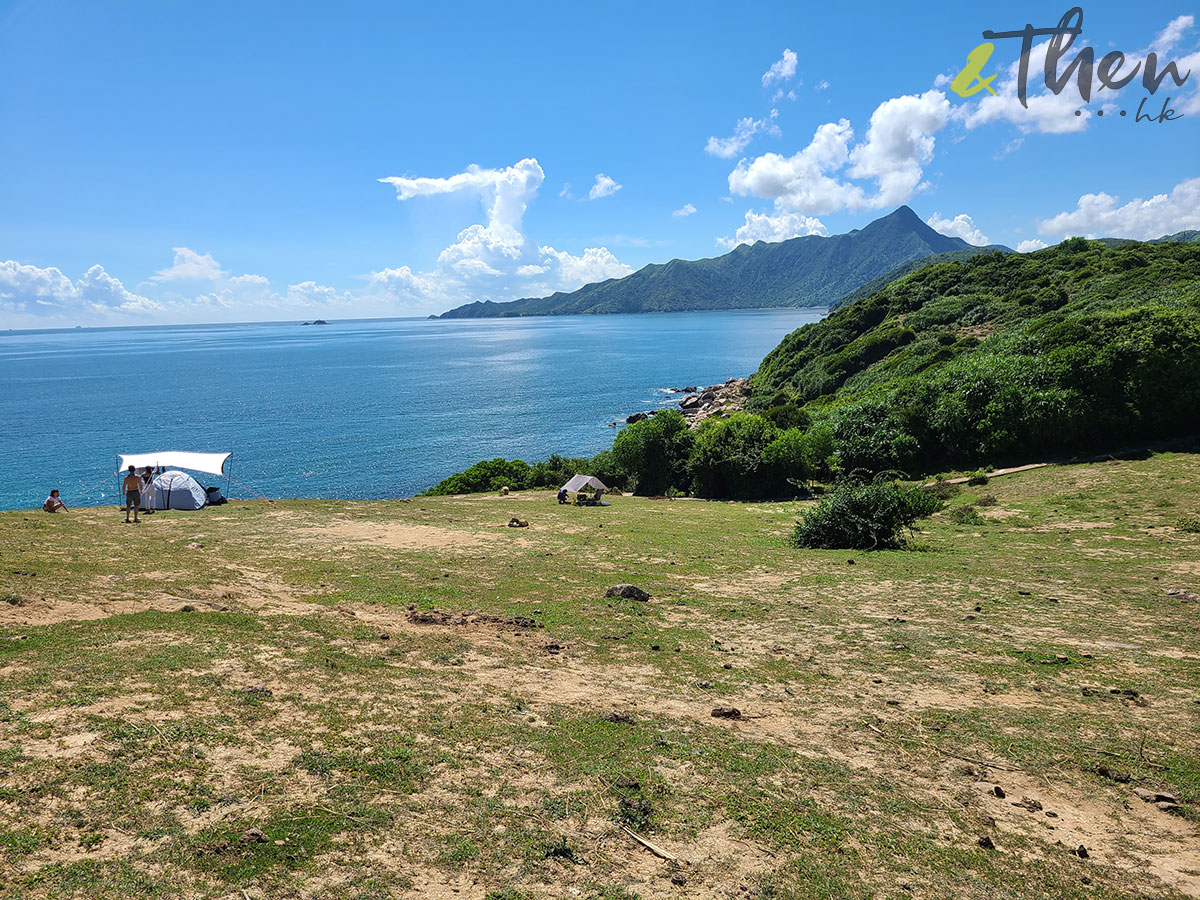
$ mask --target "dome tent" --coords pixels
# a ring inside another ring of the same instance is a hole
[[[152,485],[153,495],[150,508],[157,510],[175,509],[180,510],[195,510],[203,508],[207,501],[207,492],[193,477],[180,470],[169,470],[154,478]]]

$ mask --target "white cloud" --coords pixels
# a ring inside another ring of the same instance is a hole
[[[750,117],[741,118],[735,124],[734,134],[727,138],[709,137],[704,149],[707,154],[726,159],[732,158],[740,154],[751,141],[755,135],[761,132],[779,134],[779,129],[773,122],[778,112],[774,110],[768,120],[757,120]]]
[[[729,248],[742,244],[752,244],[758,241],[779,242],[800,236],[813,235],[826,236],[828,232],[824,224],[814,217],[808,217],[792,213],[782,213],[775,216],[748,211],[745,215],[745,224],[738,228],[733,238],[717,238],[718,245]]]
[[[588,196],[588,200],[594,200],[613,195],[618,191],[622,189],[622,185],[618,183],[610,177],[602,173],[598,173],[595,177],[595,181],[589,191]]]
[[[571,188],[573,186],[567,181],[563,186],[558,195],[560,197],[568,199],[574,199],[574,195]]]
[[[682,207],[672,212],[672,216],[681,218],[690,216],[697,212],[697,208],[691,203],[685,203]]]
[[[1038,222],[1038,232],[1043,235],[1065,236],[1072,235],[1114,237],[1147,240],[1184,230],[1200,229],[1200,177],[1185,180],[1176,185],[1169,194],[1158,194],[1147,199],[1137,198],[1117,207],[1118,198],[1102,192],[1082,195],[1075,209]]]
[[[944,218],[937,211],[926,221],[930,227],[947,236],[958,237],[975,246],[985,246],[991,243],[987,236],[982,233],[973,221],[970,215],[961,213],[952,218]]]
[[[1025,133],[1072,133],[1085,131],[1092,114],[1085,109],[1079,117],[1074,114],[1082,105],[1082,100],[1074,90],[1069,88],[1056,96],[1047,89],[1042,78],[1048,41],[1032,46],[1029,62],[1027,82],[1027,108],[1022,105],[1018,96],[1019,59],[998,71],[993,87],[996,91],[995,95],[982,91],[955,108],[955,115],[969,129],[996,122],[1009,122]]]
[[[788,157],[773,152],[739,163],[729,177],[730,194],[737,196],[752,196],[774,201],[776,213],[793,212],[809,215],[821,215],[844,209],[880,208],[904,202],[924,186],[921,181],[924,166],[933,158],[934,136],[949,121],[950,105],[942,91],[929,91],[921,95],[906,95],[882,102],[873,113],[864,140],[852,146],[855,135],[847,119],[821,124],[807,147]],[[851,180],[875,182],[872,190]]]
[[[622,263],[606,248],[585,248],[583,256],[574,256],[569,253],[557,251],[552,247],[544,246],[539,248],[544,261],[557,263],[557,276],[559,284],[563,286],[557,289],[573,289],[592,282],[622,277],[629,274],[633,269]],[[548,271],[552,270],[553,266],[545,265]]]
[[[1019,253],[1027,253],[1036,251],[1050,246],[1045,242],[1039,239],[1028,239],[1022,241],[1017,245],[1016,250]]]
[[[55,267],[42,268],[8,260],[0,263],[0,309],[19,319],[27,321],[44,319],[61,320],[68,324],[75,324],[78,319],[107,322],[122,316],[143,317],[162,308],[155,301],[126,289],[119,280],[109,274],[99,265],[92,266],[81,278],[74,282]]]
[[[448,178],[388,178],[379,180],[396,186],[398,199],[459,193],[476,194],[486,208],[486,222],[473,224],[459,232],[457,240],[439,254],[434,271],[414,273],[407,265],[372,273],[367,293],[388,297],[417,311],[440,309],[483,298],[500,301],[576,289],[586,283],[625,275],[633,271],[604,247],[586,248],[580,256],[535,243],[523,233],[523,215],[544,182],[544,173],[536,160],[529,157],[505,169],[485,169],[475,166]],[[588,196],[593,200],[620,191],[622,185],[600,172]]]
[[[1042,76],[1049,40],[1032,46],[1029,60],[1027,82],[1027,108],[1021,104],[1017,94],[1019,58],[997,71],[997,78],[993,85],[996,96],[983,92],[956,107],[954,115],[969,129],[995,122],[1009,122],[1025,133],[1062,134],[1084,132],[1094,114],[1089,110],[1072,82],[1057,96],[1047,89]],[[1120,77],[1133,72],[1136,65],[1144,71],[1146,55],[1153,51],[1161,56],[1179,45],[1194,26],[1194,16],[1183,15],[1175,18],[1157,35],[1150,47],[1127,55],[1122,66],[1115,74]],[[1174,94],[1176,110],[1185,114],[1200,112],[1200,88],[1194,88],[1185,95]],[[1181,74],[1200,67],[1200,49],[1175,60]],[[1103,100],[1104,93],[1115,94],[1097,80],[1093,85],[1092,103]],[[1135,92],[1143,92],[1140,74],[1129,83],[1128,90]],[[1103,106],[1107,115],[1120,107],[1109,102]],[[1175,88],[1169,74],[1163,82],[1163,88]],[[950,79],[939,75],[935,82],[939,86]],[[1168,59],[1159,58],[1159,73]],[[1097,49],[1096,56],[1101,57],[1104,51]]]
[[[479,298],[502,300],[576,289],[586,283],[627,275],[633,271],[604,246],[586,248],[578,255],[534,242],[523,233],[524,214],[544,183],[544,171],[532,157],[500,170],[472,166],[450,177],[394,177],[379,179],[395,188],[399,201],[462,194],[477,196],[483,208],[482,220],[460,230],[455,241],[441,251],[431,271],[415,271],[409,266],[384,267],[363,277],[365,285],[351,293],[307,279],[277,290],[266,277],[256,274],[231,274],[210,254],[178,246],[171,266],[158,271],[133,293],[97,265],[75,282],[56,268],[39,268],[14,261],[0,262],[0,314],[11,325],[64,324],[113,324],[146,320],[149,313],[158,322],[231,321],[326,314],[339,316],[437,312]],[[593,188],[594,196],[607,196],[621,188],[614,180],[600,173]]]
[[[817,84],[814,89],[819,92],[826,90],[830,87],[830,83],[826,80],[822,79]]]
[[[1194,27],[1195,19],[1193,15],[1181,15],[1172,20],[1156,37],[1151,47],[1158,52],[1167,52],[1177,47],[1186,33]]]
[[[187,281],[209,281],[218,280],[228,275],[220,267],[210,254],[200,254],[186,247],[175,247],[174,251],[175,255],[172,266],[158,271],[150,280],[154,282]]]
[[[796,72],[798,59],[797,54],[789,49],[785,49],[780,60],[776,61],[762,77],[762,86],[767,87],[776,82],[785,81],[793,77]]]

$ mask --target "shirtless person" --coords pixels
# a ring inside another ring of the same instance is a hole
[[[143,485],[141,477],[136,474],[135,466],[130,465],[128,469],[128,473],[123,481],[123,490],[125,494],[125,522],[130,523],[129,513],[132,507],[134,516],[133,523],[141,523],[138,515],[140,498]]]

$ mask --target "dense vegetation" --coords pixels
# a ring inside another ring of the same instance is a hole
[[[1026,255],[991,254],[930,267],[893,282],[880,291],[788,336],[765,360],[753,380],[752,407],[767,416],[791,410],[832,428],[834,464],[843,471],[899,469],[910,473],[953,464],[977,465],[1194,432],[1200,419],[1200,247],[1190,243],[1132,244],[1116,247],[1074,238],[1056,247]]]
[[[869,480],[882,471],[910,476],[947,467],[972,468],[1188,434],[1200,427],[1200,244],[1177,242],[1147,244],[1071,239],[1056,247],[1025,255],[994,253],[927,266],[787,337],[764,361],[754,377],[750,411],[707,420],[692,432],[677,411],[667,410],[621,430],[611,450],[592,460],[561,460],[534,465],[498,460],[479,464],[435,487],[433,493],[558,485],[576,471],[590,472],[612,484],[647,496],[687,491],[703,497],[752,499],[802,494],[811,480]]]
[[[691,261],[673,260],[665,264],[652,264],[624,278],[589,284],[576,291],[503,303],[475,302],[444,313],[443,318],[463,318],[678,311],[781,307],[829,307],[847,293],[911,261],[951,251],[979,252],[960,239],[943,235],[926,225],[909,207],[901,207],[889,215],[846,234],[825,237],[812,235],[775,243],[742,244],[720,257]]]

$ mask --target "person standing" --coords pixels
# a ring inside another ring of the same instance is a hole
[[[128,472],[123,481],[123,489],[125,496],[125,523],[131,522],[129,516],[131,507],[134,515],[133,522],[140,523],[139,514],[139,506],[143,481],[136,473],[135,466],[129,465]]]
[[[64,511],[69,511],[65,504],[60,498],[60,493],[58,489],[52,489],[50,494],[44,502],[43,509],[46,512],[52,513],[56,512],[60,509]]]
[[[140,498],[140,509],[151,513],[154,509],[153,480],[155,476],[155,472],[152,467],[146,466],[143,470],[141,478],[142,484]]]

